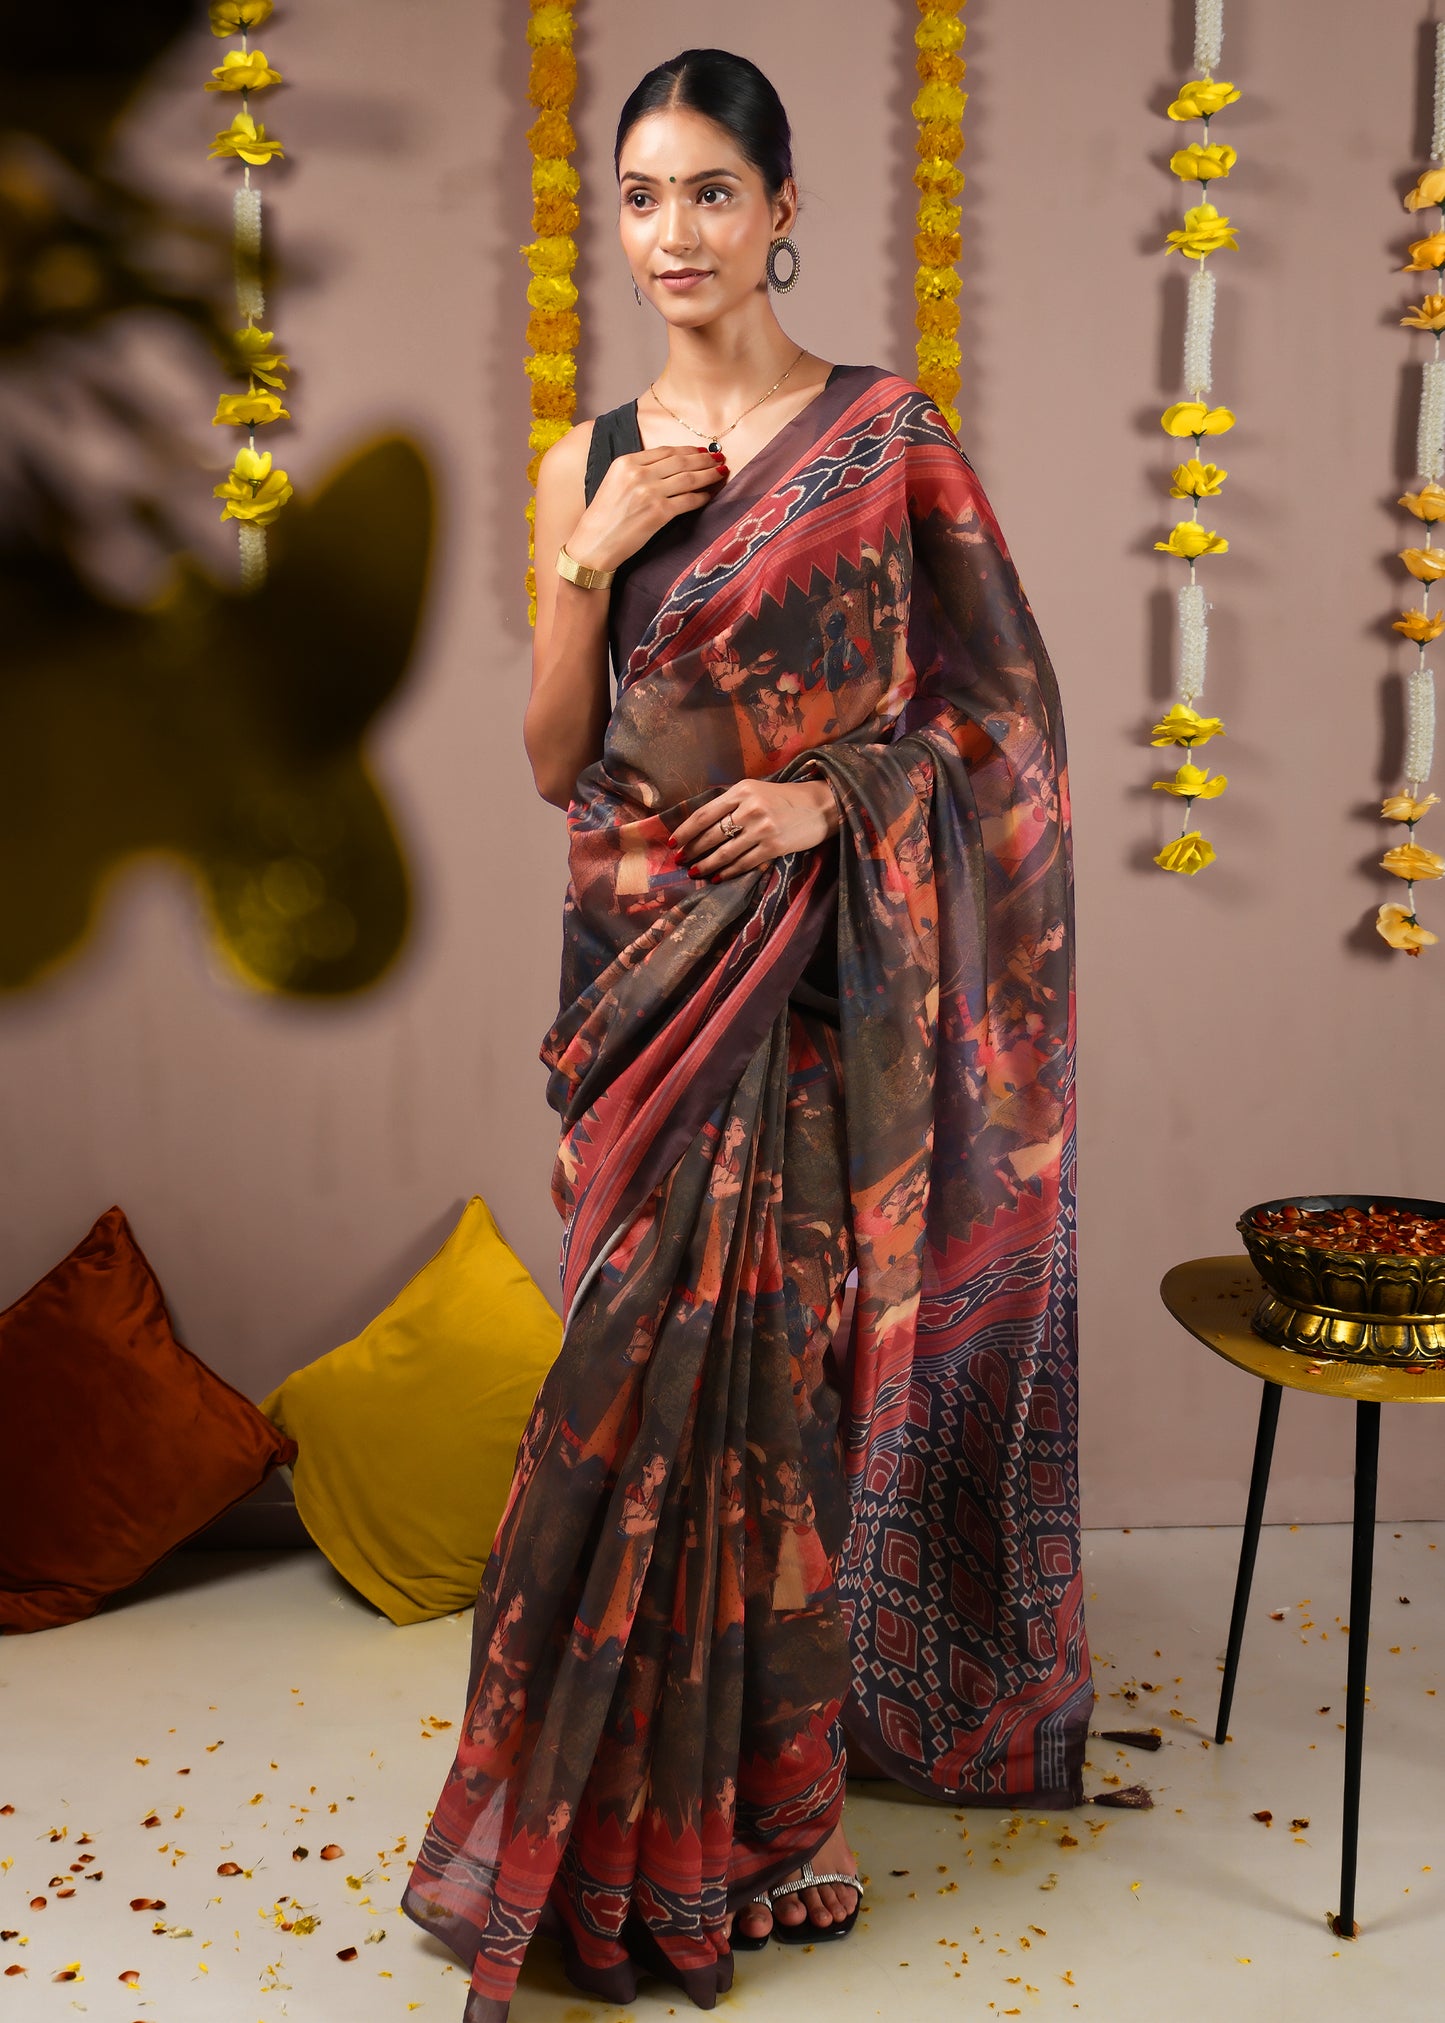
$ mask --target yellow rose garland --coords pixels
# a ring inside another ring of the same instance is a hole
[[[1388,945],[1413,957],[1439,938],[1416,919],[1415,882],[1441,877],[1445,859],[1414,841],[1415,825],[1439,799],[1422,793],[1433,763],[1435,702],[1433,674],[1425,659],[1425,647],[1445,630],[1445,614],[1430,611],[1431,588],[1445,576],[1445,550],[1435,545],[1434,530],[1445,511],[1445,360],[1441,356],[1441,333],[1445,326],[1445,293],[1427,292],[1422,302],[1400,318],[1403,326],[1431,334],[1432,353],[1422,364],[1416,451],[1417,474],[1425,481],[1417,491],[1406,491],[1397,502],[1411,517],[1411,536],[1424,532],[1424,546],[1406,544],[1398,558],[1421,589],[1420,607],[1406,609],[1392,622],[1395,630],[1415,644],[1415,662],[1406,675],[1406,732],[1403,759],[1404,789],[1382,801],[1381,819],[1405,825],[1405,840],[1388,847],[1380,860],[1382,869],[1406,883],[1405,903],[1387,902],[1379,906],[1375,926]],[[1439,290],[1445,265],[1445,74],[1445,22],[1436,29],[1433,161],[1402,200],[1408,213],[1434,208],[1439,213],[1434,231],[1410,244],[1403,272],[1434,273]]]
[[[526,36],[531,49],[528,100],[539,112],[527,135],[532,154],[533,240],[521,249],[529,264],[527,340],[532,352],[523,365],[531,386],[531,427],[529,433],[528,563],[526,573],[529,625],[536,621],[535,484],[543,452],[570,430],[576,405],[576,351],[581,333],[573,271],[576,264],[579,178],[568,158],[577,146],[569,115],[576,85],[576,64],[572,49],[574,0],[531,0]]]
[[[1151,745],[1182,747],[1190,756],[1194,746],[1224,732],[1221,720],[1200,715],[1193,706],[1203,689],[1207,646],[1206,601],[1195,567],[1200,558],[1228,553],[1229,540],[1200,522],[1200,501],[1220,494],[1228,472],[1199,458],[1201,440],[1232,428],[1236,416],[1226,407],[1210,407],[1215,279],[1206,264],[1211,256],[1237,247],[1232,221],[1207,199],[1210,183],[1230,176],[1238,158],[1234,148],[1210,141],[1210,119],[1242,96],[1233,84],[1214,78],[1223,39],[1223,0],[1196,0],[1194,61],[1202,75],[1184,84],[1166,112],[1176,122],[1202,121],[1204,139],[1174,151],[1168,166],[1187,192],[1198,186],[1200,202],[1186,206],[1182,228],[1166,233],[1165,250],[1198,263],[1189,283],[1183,363],[1186,399],[1173,403],[1160,418],[1165,433],[1176,440],[1192,438],[1194,454],[1173,468],[1170,497],[1192,502],[1191,517],[1178,521],[1154,549],[1188,562],[1188,581],[1178,590],[1178,700],[1151,734]],[[1214,798],[1226,789],[1227,778],[1187,762],[1180,765],[1172,779],[1152,784],[1181,801],[1181,834],[1158,852],[1153,861],[1165,870],[1191,876],[1215,860],[1213,845],[1189,826],[1194,801]]]
[[[957,17],[964,0],[916,0],[920,18],[915,30],[916,68],[921,86],[911,108],[918,125],[916,148],[919,159],[913,180],[919,192],[914,248],[918,266],[915,283],[917,384],[934,402],[956,433],[961,420],[952,400],[959,387],[960,346],[957,342],[961,208],[955,201],[965,179],[955,162],[963,147],[961,120],[968,95],[960,88],[966,66],[960,53],[966,29]]]
[[[245,323],[233,336],[234,369],[249,382],[247,393],[220,395],[213,423],[245,428],[249,441],[236,453],[229,475],[212,491],[223,503],[221,517],[236,522],[243,589],[257,589],[267,573],[266,532],[294,493],[286,471],[273,468],[272,455],[256,451],[255,429],[290,415],[278,396],[285,391],[289,360],[273,346],[274,333],[257,327],[265,308],[261,271],[261,192],[251,184],[251,171],[284,154],[282,147],[250,113],[249,95],[284,81],[260,49],[249,48],[249,32],[270,19],[274,0],[214,0],[209,9],[211,30],[218,39],[238,34],[242,47],[228,51],[203,88],[207,91],[240,95],[240,107],[228,128],[214,136],[208,158],[240,160],[243,182],[233,195],[236,303]]]

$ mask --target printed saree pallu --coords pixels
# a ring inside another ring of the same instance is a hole
[[[893,1778],[955,1803],[1077,1805],[1091,1694],[1079,1564],[1074,1303],[1072,902],[1064,747],[1054,676],[991,511],[957,442],[926,395],[878,367],[835,367],[825,391],[688,521],[624,648],[603,758],[583,774],[573,803],[561,1013],[542,1050],[564,1129],[553,1186],[563,1215],[564,1347],[538,1398],[477,1604],[462,1738],[404,1894],[403,1909],[473,1966],[467,2020],[502,2014],[534,1930],[560,1937],[571,1978],[610,2001],[631,2001],[639,1966],[672,1977],[704,2008],[731,1982],[725,1915],[820,1848],[841,1818],[845,1728]],[[693,878],[670,841],[687,812],[747,775],[829,781],[843,818],[837,841],[716,884]],[[802,972],[837,936],[837,1023]],[[833,1340],[856,1266],[851,1340]]]

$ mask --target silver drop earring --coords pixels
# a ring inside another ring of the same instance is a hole
[[[642,297],[634,278],[632,283],[637,306],[642,306]]]
[[[794,241],[789,237],[781,237],[771,243],[767,257],[766,272],[768,283],[777,292],[788,292],[796,284],[800,270],[800,254]],[[780,280],[776,270],[776,257],[780,251],[786,251],[791,259],[791,268],[786,280]]]

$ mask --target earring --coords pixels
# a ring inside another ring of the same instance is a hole
[[[766,272],[769,285],[778,292],[788,292],[796,283],[800,270],[800,256],[797,246],[790,237],[782,237],[771,242],[767,258]],[[791,259],[791,270],[785,280],[780,280],[775,267],[776,256],[781,251],[786,251]]]
[[[637,306],[642,306],[642,297],[634,278],[632,283]]]

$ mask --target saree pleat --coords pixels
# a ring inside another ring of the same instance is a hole
[[[461,1739],[403,1897],[403,1909],[470,1965],[469,2019],[499,2014],[537,1930],[559,1936],[573,1981],[609,2001],[631,2002],[639,1968],[669,1977],[703,2008],[731,1984],[727,1913],[825,1844],[842,1814],[845,1730],[901,1782],[953,1802],[1077,1804],[1091,1695],[1079,1568],[1075,1434],[1072,917],[1066,772],[1054,677],[991,513],[959,446],[925,395],[877,367],[835,367],[825,392],[763,452],[737,504],[716,500],[648,544],[620,595],[619,689],[601,762],[583,775],[571,809],[561,1011],[542,1049],[563,1131],[553,1189],[563,1220],[563,1347],[532,1414],[478,1600]],[[690,878],[669,840],[685,814],[743,775],[828,780],[842,816],[837,843],[713,885]],[[846,1281],[857,1271],[850,1339],[837,1340]]]

